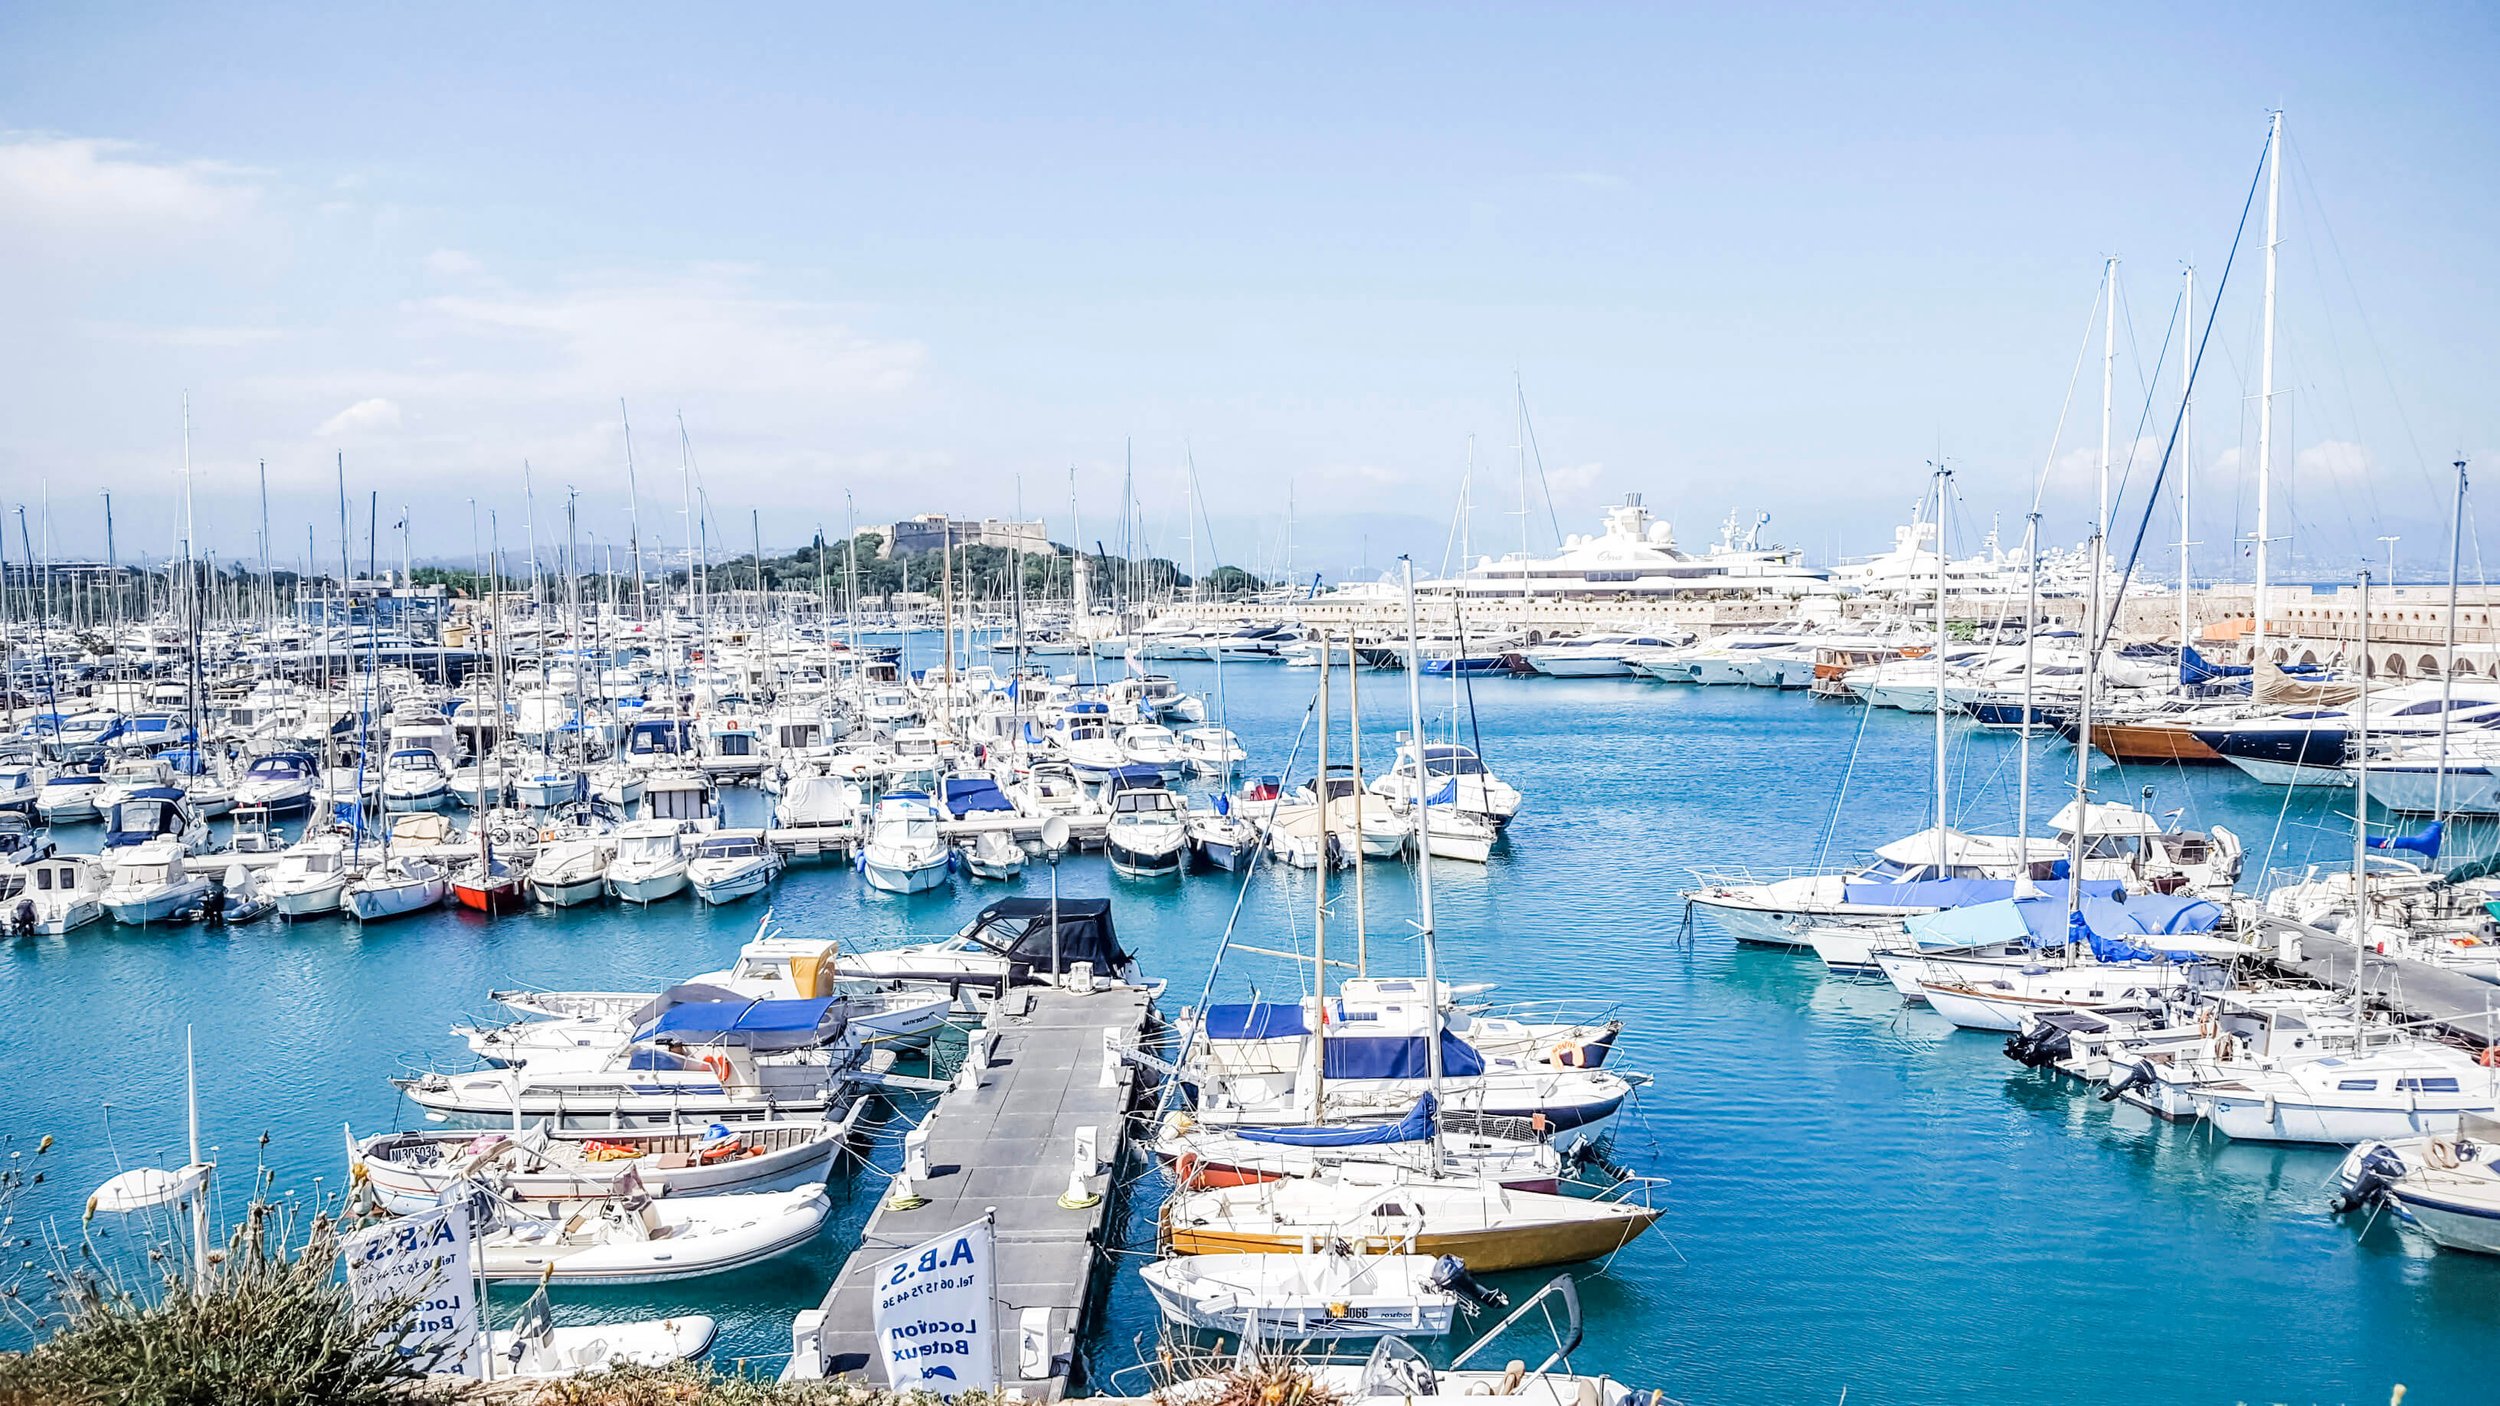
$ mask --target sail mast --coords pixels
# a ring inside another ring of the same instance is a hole
[[[2264,261],[2257,458],[2258,489],[2256,511],[2252,642],[2249,658],[2253,670],[2262,665],[2266,641],[2271,533],[2271,446],[2273,426],[2274,369],[2279,231],[2280,144],[2282,129],[2282,112],[2271,114],[2268,148],[2268,202]]]
[[[1414,791],[1413,803],[1419,933],[1422,944],[1426,992],[1428,1088],[1435,1106],[1429,1135],[1433,1149],[1432,1166],[1437,1174],[1442,1165],[1439,1109],[1444,1075],[1441,1045],[1441,1002],[1437,971],[1437,934],[1433,901],[1429,829],[1428,752],[1421,713],[1417,607],[1412,560],[1403,557],[1408,632],[1407,667]]]

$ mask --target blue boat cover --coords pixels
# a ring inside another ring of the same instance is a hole
[[[1125,765],[1111,770],[1106,774],[1105,783],[1107,789],[1150,789],[1162,787],[1163,781],[1161,771],[1157,767],[1143,765]]]
[[[1919,945],[1936,948],[1957,948],[2018,941],[2036,947],[2063,946],[2069,939],[2066,893],[2052,892],[2035,898],[2003,900],[1904,919],[1904,927]],[[2114,880],[2088,883],[2077,915],[2085,937],[2098,954],[2105,938],[2113,948],[2134,948],[2137,958],[2102,954],[2104,960],[2138,959],[2152,954],[2129,941],[2137,937],[2211,932],[2221,921],[2223,911],[2210,901],[2186,896],[2153,894],[2123,896]]]
[[[959,817],[969,813],[986,812],[1013,812],[1014,806],[995,781],[985,778],[951,778],[943,783],[946,809],[952,814]]]
[[[1332,1034],[1325,1040],[1325,1077],[1336,1079],[1428,1079],[1430,1051],[1424,1036],[1341,1036]],[[1445,1077],[1471,1077],[1483,1074],[1484,1064],[1480,1053],[1446,1029],[1441,1032],[1441,1063]]]
[[[2219,679],[2246,677],[2252,674],[2251,666],[2241,665],[2214,664],[2207,661],[2191,646],[2182,645],[2179,659],[2179,682],[2184,685],[2199,685]]]
[[[1310,1032],[1305,1013],[1299,1002],[1289,1003],[1250,1002],[1245,1003],[1210,1004],[1206,1009],[1201,1029],[1207,1038],[1222,1040],[1254,1040],[1296,1037]]]
[[[1396,1124],[1238,1129],[1239,1135],[1246,1141],[1301,1147],[1348,1147],[1399,1144],[1423,1141],[1432,1135],[1436,1105],[1430,1092],[1421,1096],[1408,1114]]]
[[[674,1006],[634,1035],[635,1042],[663,1039],[707,1038],[729,1034],[756,1035],[804,1034],[816,1030],[823,1022],[834,998],[693,1002]]]

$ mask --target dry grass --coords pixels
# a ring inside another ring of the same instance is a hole
[[[853,1380],[782,1382],[721,1373],[692,1365],[658,1369],[627,1369],[546,1383],[534,1388],[515,1388],[515,1399],[531,1406],[938,1406],[937,1397],[927,1393],[898,1393]],[[990,1406],[987,1394],[971,1393],[957,1398],[957,1406]]]

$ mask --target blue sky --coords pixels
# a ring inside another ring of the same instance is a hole
[[[1735,509],[1822,558],[1884,546],[1939,450],[1956,465],[1968,522],[2018,524],[2045,463],[2050,538],[2084,535],[2097,423],[2097,364],[2056,434],[2105,254],[2123,259],[2119,436],[2132,438],[2184,263],[2218,276],[2272,106],[2288,109],[2277,513],[2318,570],[2345,570],[2397,532],[2407,576],[2437,555],[2447,460],[2495,451],[2497,23],[2488,7],[2132,7],[1692,11],[1588,7],[767,8],[763,7],[15,7],[0,16],[0,356],[0,500],[31,502],[64,553],[100,546],[97,489],[112,488],[127,550],[171,542],[182,393],[191,394],[202,545],[251,554],[254,459],[268,459],[280,552],[300,556],[307,521],[333,551],[332,454],[345,452],[351,493],[409,506],[419,553],[464,553],[473,496],[520,542],[522,461],[532,464],[543,538],[572,484],[588,531],[619,538],[627,515],[618,397],[632,405],[646,534],[678,540],[680,411],[720,530],[742,544],[753,509],[776,546],[841,523],[847,492],[865,521],[938,507],[1004,514],[1017,493],[1067,537],[1070,468],[1089,540],[1116,521],[1125,443],[1153,546],[1180,553],[1188,454],[1225,556],[1277,566],[1290,484],[1298,565],[1341,571],[1406,550],[1437,563],[1474,434],[1481,541],[1517,543],[1514,375],[1525,385],[1544,471],[1529,523],[1539,546],[1637,490],[1698,545]],[[2199,399],[2197,537],[2222,544],[2253,523],[2254,237],[2223,306]]]

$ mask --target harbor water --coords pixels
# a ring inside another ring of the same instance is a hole
[[[1960,1033],[1877,984],[1828,979],[1811,956],[1740,947],[1686,918],[1679,897],[1695,865],[1834,862],[1932,823],[1931,719],[1759,689],[1543,679],[1479,679],[1454,707],[1447,681],[1425,684],[1434,729],[1456,726],[1529,800],[1489,865],[1434,865],[1444,975],[1500,983],[1493,999],[1613,1013],[1628,1026],[1614,1063],[1653,1075],[1615,1131],[1615,1160],[1665,1179],[1666,1219],[1580,1283],[1587,1335],[1576,1364],[1691,1402],[2380,1402],[2402,1381],[2416,1403],[2480,1399],[2500,1359],[2500,1260],[2431,1250],[2384,1219],[2364,1230],[2327,1214],[2332,1151],[2235,1145],[2197,1126],[2169,1126],[2004,1058],[1998,1037]],[[0,1131],[43,1179],[13,1207],[11,1261],[40,1260],[47,1241],[77,1242],[82,1198],[117,1167],[181,1163],[183,1032],[197,1038],[202,1115],[230,1212],[263,1162],[280,1194],[336,1193],[346,1177],[341,1138],[415,1123],[390,1076],[467,1062],[451,1024],[496,1016],[484,996],[496,987],[648,989],[725,963],[766,914],[786,933],[862,944],[951,931],[996,896],[1048,892],[1047,865],[1005,888],[964,878],[908,898],[873,892],[843,863],[802,861],[761,901],[535,911],[487,921],[451,908],[363,929],[340,919],[142,932],[99,922],[63,938],[8,942],[0,973],[10,1052],[0,1084]],[[869,1161],[836,1172],[837,1224],[804,1252],[736,1274],[671,1286],[560,1291],[560,1318],[701,1310],[723,1321],[717,1361],[776,1371],[794,1312],[817,1303],[898,1156],[906,1105],[880,1124]],[[2252,882],[2267,866],[2349,863],[2351,794],[2265,789],[2226,769],[2101,769],[2096,794],[2242,835]],[[1178,1007],[1197,1001],[1243,881],[1213,871],[1154,883],[1115,878],[1096,854],[1060,865],[1061,893],[1114,897],[1119,933]],[[1365,870],[1359,920],[1352,874],[1331,876],[1330,957],[1362,955],[1375,975],[1417,972],[1412,871],[1386,863]],[[1247,665],[1223,670],[1225,719],[1252,749],[1248,770],[1282,772],[1311,707],[1314,671]],[[2012,824],[2016,742],[1955,722],[1950,819],[1969,828]],[[1313,875],[1261,867],[1240,907],[1238,937],[1263,948],[1309,945]],[[1154,1341],[1154,1309],[1125,1260],[1085,1354],[1095,1390]],[[1363,675],[1364,770],[1384,769],[1407,714],[1402,677]],[[1307,969],[1272,957],[1228,960],[1218,995],[1297,993]],[[2035,741],[2034,816],[2042,822],[2071,796],[2072,749]],[[1127,1208],[1128,1250],[1152,1252],[1155,1181],[1140,1179]],[[129,1255],[141,1229],[97,1223],[108,1257]],[[732,820],[761,821],[765,797],[730,792]],[[1214,694],[1212,667],[1173,665],[1183,686]],[[1342,700],[1330,761],[1347,760]],[[1312,769],[1315,729],[1290,771]]]

